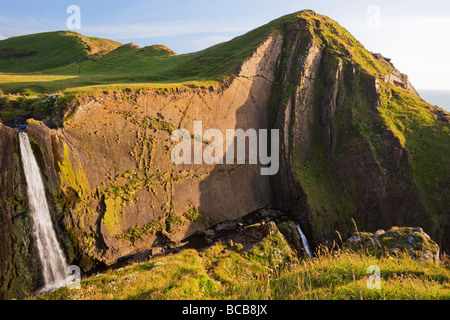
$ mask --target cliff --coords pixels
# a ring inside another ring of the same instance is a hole
[[[311,227],[305,231],[317,243],[336,240],[333,230],[348,231],[352,229],[351,218],[355,219],[361,228],[371,230],[397,225],[422,225],[447,251],[449,244],[449,210],[444,203],[449,199],[448,116],[441,118],[435,115],[438,109],[421,100],[406,76],[394,68],[390,61],[379,54],[370,53],[346,31],[330,19],[310,12],[285,30],[283,49],[271,96],[270,109],[273,126],[281,131],[281,171],[272,181],[281,192],[274,193],[280,208],[293,211]]]
[[[371,53],[333,20],[310,11],[303,11],[282,18],[229,42],[189,56],[154,57],[149,64],[164,75],[168,68],[175,71],[176,84],[147,86],[120,84],[115,88],[89,87],[89,94],[77,87],[75,82],[55,81],[54,87],[70,85],[75,95],[66,94],[29,108],[48,115],[43,121],[28,120],[27,131],[34,145],[44,178],[56,228],[69,260],[87,270],[102,264],[110,264],[138,252],[158,253],[199,231],[204,231],[219,222],[236,218],[270,204],[290,213],[301,223],[307,237],[315,245],[337,241],[337,231],[348,236],[353,232],[352,217],[363,230],[389,229],[393,225],[420,226],[447,252],[450,248],[449,200],[450,168],[449,164],[450,143],[448,114],[422,100],[408,80],[383,55]],[[174,165],[170,156],[175,143],[170,138],[175,129],[185,129],[194,133],[194,121],[202,121],[203,131],[214,127],[225,134],[226,129],[280,129],[280,169],[275,176],[261,176],[259,164]],[[58,70],[59,74],[82,70],[105,72],[105,79],[114,79],[103,67],[122,57],[140,59],[145,52],[133,47],[120,47],[96,61],[90,61]],[[17,133],[3,125],[1,138],[4,157],[16,157],[16,167],[12,168],[13,161],[4,161],[3,168],[23,181],[17,149],[13,149]],[[17,213],[2,196],[2,217],[9,226]],[[12,178],[3,179],[9,197],[14,196]],[[5,101],[3,105],[20,109],[24,104]],[[199,75],[203,82],[199,85],[185,84]],[[0,235],[8,238],[11,226]],[[1,242],[10,249],[13,242]],[[17,90],[27,84],[14,84]],[[149,67],[149,77],[155,77]],[[1,261],[9,261],[6,254]]]

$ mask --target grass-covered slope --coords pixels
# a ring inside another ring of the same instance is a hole
[[[120,46],[121,44],[111,40],[84,36],[75,32],[65,31],[60,31],[56,32],[49,32],[13,37],[0,41],[0,72],[15,73],[26,73],[46,70],[47,69],[56,68],[80,62],[92,55],[99,55],[104,54]]]
[[[441,109],[432,106],[410,92],[401,88],[391,88],[392,97],[383,96],[384,106],[379,109],[382,117],[386,124],[395,134],[404,148],[410,152],[410,161],[414,181],[419,190],[421,199],[429,212],[434,226],[441,228],[449,218],[450,184],[450,123],[438,120],[433,112]],[[447,233],[450,226],[447,224]]]
[[[117,43],[107,51],[101,51],[95,54],[88,54],[83,43],[78,47],[72,48],[68,56],[56,50],[45,55],[45,59],[51,62],[44,66],[42,60],[36,61],[36,56],[26,57],[30,64],[21,66],[21,55],[8,55],[7,60],[0,57],[0,117],[5,123],[17,116],[33,116],[40,119],[57,115],[62,116],[66,111],[71,100],[84,95],[94,95],[100,92],[120,91],[126,89],[159,89],[183,87],[193,88],[214,86],[238,73],[242,64],[267,37],[275,32],[281,32],[283,23],[295,20],[296,13],[278,19],[227,42],[221,43],[201,51],[187,54],[178,55],[163,45],[157,45],[141,48],[131,45],[121,45]],[[47,48],[46,44],[55,42],[53,38],[71,38],[94,39],[70,32],[48,33],[12,38],[8,40],[17,42],[22,46],[20,50],[35,50],[25,45],[28,37],[36,40],[36,46]],[[72,55],[76,57],[66,58]]]
[[[220,299],[271,300],[320,299],[333,300],[368,299],[379,300],[410,299],[450,299],[450,270],[444,266],[412,259],[410,255],[405,253],[372,255],[363,250],[339,249],[331,251],[324,248],[318,250],[315,259],[297,257],[286,242],[282,234],[277,230],[247,251],[239,244],[229,245],[222,243],[217,243],[203,251],[190,249],[143,263],[135,264],[116,270],[110,270],[100,274],[82,279],[80,289],[62,288],[52,293],[36,296],[31,299],[60,299],[74,300],[93,299],[98,300],[125,299],[141,300],[148,299]],[[368,278],[373,274],[368,271],[369,266],[378,266],[380,271],[380,288],[366,285],[374,283]]]
[[[5,93],[33,95],[50,94],[59,90],[63,91],[71,88],[70,92],[81,92],[114,89],[127,86],[132,88],[163,87],[169,84],[181,85],[187,83],[191,86],[210,86],[231,76],[237,74],[242,64],[264,40],[270,34],[277,31],[281,23],[292,19],[295,14],[274,21],[227,42],[221,43],[201,51],[182,55],[177,55],[169,49],[163,46],[153,46],[141,48],[130,45],[117,46],[111,51],[95,59],[86,59],[84,48],[69,48],[70,55],[62,54],[57,51],[46,51],[46,63],[40,60],[37,54],[26,57],[28,63],[21,65],[21,57],[13,52],[20,50],[32,53],[35,47],[45,47],[54,42],[54,37],[61,38],[60,34],[71,35],[69,32],[40,34],[7,39],[21,44],[16,46],[18,50],[8,53],[8,60],[0,58],[0,89]],[[36,41],[36,45],[26,46],[27,36]],[[2,74],[2,72],[20,72],[20,75]],[[41,71],[40,74],[27,74],[35,71]],[[10,44],[4,43],[5,48]],[[78,37],[87,38],[80,35]]]

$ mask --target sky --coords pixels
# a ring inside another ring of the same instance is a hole
[[[164,44],[179,54],[201,50],[220,42],[224,42],[287,14],[306,9],[310,9],[334,19],[353,34],[368,50],[381,53],[392,60],[393,64],[403,73],[408,75],[413,85],[418,89],[450,90],[450,43],[448,34],[450,29],[450,0],[430,0],[426,1],[410,0],[399,1],[373,0],[346,1],[332,0],[243,0],[213,1],[200,0],[146,1],[129,0],[125,1],[62,0],[54,1],[42,0],[38,1],[0,0],[0,40],[14,36],[48,31],[67,30],[75,26],[74,21],[79,21],[79,29],[74,30],[85,35],[111,39],[124,43],[133,42],[141,47],[154,44]],[[78,6],[80,14],[75,17],[76,12],[66,10],[72,5]]]

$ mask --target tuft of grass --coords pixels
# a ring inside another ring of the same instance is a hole
[[[201,210],[194,206],[194,207],[185,212],[183,215],[187,220],[194,222],[204,222],[204,217],[205,213],[201,211]]]

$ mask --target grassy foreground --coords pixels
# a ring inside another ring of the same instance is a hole
[[[81,289],[62,288],[52,293],[33,297],[31,299],[92,299],[96,300],[113,299],[246,299],[254,300],[316,299],[389,299],[450,299],[450,270],[447,266],[413,260],[408,254],[386,255],[375,257],[363,251],[320,249],[314,259],[306,258],[299,260],[284,240],[282,235],[277,231],[244,253],[241,245],[237,244],[231,247],[218,243],[201,252],[191,249],[143,263],[131,265],[117,270],[112,270],[81,280]],[[367,273],[368,267],[376,264],[380,269],[380,289],[368,289],[367,282],[372,273]]]

